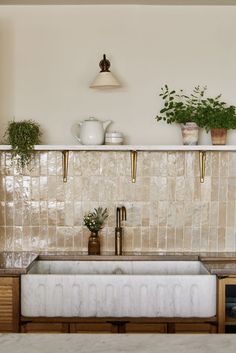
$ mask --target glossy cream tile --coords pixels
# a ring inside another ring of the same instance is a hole
[[[48,226],[48,233],[47,244],[47,248],[50,250],[57,250],[57,230],[56,226],[50,226],[52,225]]]
[[[236,152],[207,152],[206,175],[204,183],[199,183],[199,154],[195,152],[138,152],[138,166],[136,183],[131,183],[130,152],[69,152],[69,170],[67,184],[62,181],[62,152],[49,152],[37,152],[28,169],[21,173],[16,168],[10,153],[0,153],[0,247],[9,250],[45,250],[50,249],[87,251],[89,232],[83,225],[83,214],[97,206],[108,207],[110,216],[101,234],[102,251],[114,253],[114,243],[115,210],[117,206],[125,205],[127,209],[127,220],[124,224],[124,251],[133,252],[162,250],[166,251],[236,251],[236,211],[235,207],[236,193]]]
[[[6,248],[6,227],[4,226],[0,226],[0,251],[4,251]]]
[[[208,251],[209,247],[209,226],[202,226],[200,230],[201,237],[200,240],[200,247],[201,251],[206,252]]]

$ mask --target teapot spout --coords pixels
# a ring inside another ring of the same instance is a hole
[[[107,120],[107,121],[102,122],[104,130],[105,132],[107,128],[112,122],[111,120]]]

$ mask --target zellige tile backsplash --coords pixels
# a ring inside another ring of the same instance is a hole
[[[43,250],[68,250],[86,251],[89,232],[83,225],[83,214],[97,206],[107,207],[109,211],[109,218],[101,234],[102,252],[114,252],[115,207],[125,205],[127,209],[127,220],[124,224],[124,250],[129,252],[180,251],[236,251],[235,239],[236,223],[236,152],[207,152],[207,161],[205,182],[201,184],[199,172],[199,152],[138,152],[137,180],[134,185],[131,181],[130,152],[69,152],[69,170],[67,183],[63,183],[62,172],[62,152],[37,152],[28,170],[22,176],[11,162],[11,153],[1,152],[0,186],[0,250]]]

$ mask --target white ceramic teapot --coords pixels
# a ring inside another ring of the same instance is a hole
[[[111,120],[105,121],[101,121],[95,118],[91,117],[87,119],[72,126],[72,133],[73,135],[79,142],[80,143],[84,145],[100,145],[104,144],[105,133],[107,128],[112,121]],[[76,129],[78,133],[78,126],[79,128],[79,138],[75,132],[75,128]]]

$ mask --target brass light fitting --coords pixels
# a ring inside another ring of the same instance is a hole
[[[120,86],[120,84],[119,82],[113,74],[111,73],[110,68],[111,65],[109,60],[107,59],[105,54],[104,54],[102,59],[99,64],[100,69],[101,69],[99,73],[96,77],[95,79],[90,86],[90,88],[115,88]]]
[[[136,182],[137,166],[137,151],[131,151],[131,175],[132,183],[135,183]]]
[[[204,151],[200,151],[199,154],[199,160],[200,176],[200,182],[203,183],[204,183],[205,176],[206,164],[206,152]]]
[[[69,153],[69,151],[63,151],[62,154],[63,171],[63,182],[67,182],[68,170]]]

